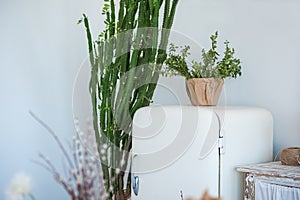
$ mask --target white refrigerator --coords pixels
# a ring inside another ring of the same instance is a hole
[[[210,106],[206,107],[186,106],[149,106],[141,109],[137,111],[133,120],[132,167],[132,200],[180,200],[184,197],[200,197],[205,190],[208,190],[211,195],[216,197],[220,196],[225,200],[237,200],[242,199],[243,180],[241,175],[234,169],[240,165],[272,161],[273,145],[273,120],[270,112],[262,108],[242,107],[216,107]]]

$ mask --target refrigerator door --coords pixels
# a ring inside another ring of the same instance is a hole
[[[136,112],[133,122],[133,145],[132,149],[133,157],[132,159],[133,183],[136,183],[131,199],[136,200],[170,200],[181,199],[181,191],[185,197],[191,196],[199,197],[205,189],[209,189],[209,192],[214,196],[218,196],[218,155],[217,140],[219,133],[219,126],[217,118],[213,111],[204,107],[180,106],[146,107],[141,109]],[[200,155],[201,148],[203,153]],[[209,135],[208,139],[205,138]]]
[[[224,139],[223,143],[224,145],[223,154],[221,157],[221,192],[223,199],[234,200],[242,199],[243,179],[242,174],[236,171],[236,166],[272,161],[273,155],[273,119],[271,113],[265,109],[244,107],[229,107],[225,108],[216,108],[213,110],[217,113],[220,120],[221,128],[221,134]]]

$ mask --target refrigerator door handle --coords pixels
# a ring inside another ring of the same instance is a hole
[[[132,188],[135,195],[138,196],[139,192],[139,176],[137,176],[134,174],[134,170],[131,169],[131,178]],[[132,158],[132,164],[134,160],[134,159],[139,155],[135,154],[134,154]]]
[[[132,187],[135,195],[138,196],[139,192],[139,177],[134,175],[134,173],[132,173],[131,177]]]

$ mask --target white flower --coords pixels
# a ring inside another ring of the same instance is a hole
[[[6,196],[7,200],[21,200],[22,198],[30,193],[30,177],[22,173],[19,173],[15,175],[8,187],[6,191]]]

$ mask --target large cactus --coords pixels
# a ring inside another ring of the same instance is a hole
[[[106,199],[124,200],[129,198],[131,193],[130,184],[130,170],[127,179],[124,178],[128,167],[129,155],[132,145],[132,141],[131,126],[132,118],[137,109],[149,105],[151,101],[159,76],[158,72],[166,58],[166,49],[177,5],[179,0],[120,0],[119,5],[115,5],[114,0],[104,0],[104,6],[102,12],[106,17],[105,23],[107,28],[99,35],[97,40],[93,41],[91,34],[87,17],[83,14],[83,21],[86,28],[91,68],[90,90],[93,108],[93,122],[97,144],[104,175],[104,183],[107,194]],[[160,21],[160,14],[164,14],[162,17]]]

